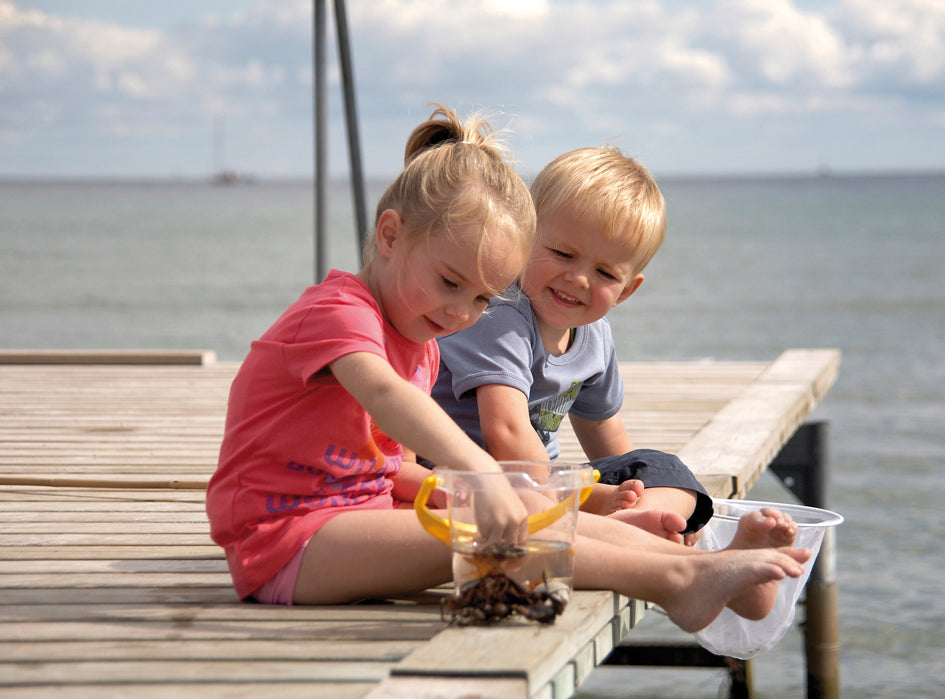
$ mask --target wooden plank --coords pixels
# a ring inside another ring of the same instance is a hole
[[[333,699],[359,699],[374,687],[374,682],[362,678],[356,681],[335,682],[323,680],[313,682],[297,681],[290,682],[280,681],[267,682],[245,681],[231,683],[224,681],[214,684],[202,682],[177,682],[167,677],[164,681],[148,685],[142,684],[112,682],[108,684],[90,683],[73,685],[36,683],[20,689],[0,689],[2,697],[19,697],[31,699],[53,695],[58,699],[101,699],[105,697],[118,697],[122,699],[165,699],[169,696],[232,699],[236,697],[278,697],[282,699],[310,699],[315,696]]]
[[[12,502],[31,503],[46,502],[74,506],[79,503],[133,503],[140,508],[143,503],[157,502],[162,503],[199,503],[202,507],[205,502],[205,491],[162,489],[136,489],[49,487],[15,486],[0,486],[0,502],[7,503]]]
[[[716,413],[705,427],[695,434],[677,453],[698,477],[703,474],[728,474],[736,479],[735,496],[742,499],[773,458],[819,401],[836,378],[840,357],[839,350],[796,350],[783,353],[762,375]]]
[[[120,489],[139,488],[147,490],[162,489],[177,489],[205,491],[209,478],[189,478],[181,474],[165,479],[156,479],[137,473],[123,474],[121,478],[105,478],[93,476],[86,477],[78,476],[69,477],[39,476],[14,471],[0,477],[0,485],[33,486],[40,486],[56,488],[109,488]],[[100,467],[96,472],[101,473]]]
[[[144,642],[174,640],[183,641],[232,640],[257,640],[260,644],[291,639],[297,643],[330,640],[360,643],[397,640],[428,641],[443,625],[439,622],[403,622],[392,619],[359,622],[334,620],[322,622],[293,619],[258,620],[254,622],[218,620],[199,623],[189,620],[184,616],[177,620],[165,621],[129,616],[115,619],[99,618],[86,621],[36,622],[5,622],[4,627],[5,640],[9,642],[24,642],[71,641],[81,648],[85,642],[114,640]]]
[[[524,699],[529,696],[527,682],[524,678],[494,678],[490,677],[464,678],[439,677],[431,678],[400,677],[386,677],[381,683],[374,687],[365,695],[365,699],[445,699],[453,697],[460,699]]]
[[[68,586],[68,580],[58,580],[58,587],[30,588],[7,588],[0,590],[0,605],[31,605],[38,606],[48,604],[140,604],[163,605],[193,604],[216,605],[234,604],[239,602],[232,585],[228,583],[217,587],[185,587],[177,588],[138,586],[134,587],[113,586],[108,588],[94,588],[82,590],[81,594],[77,594],[76,589]]]
[[[78,522],[90,523],[101,522],[113,524],[118,518],[123,522],[147,522],[151,523],[172,522],[205,523],[204,508],[195,503],[189,506],[182,503],[154,503],[165,507],[143,510],[139,508],[121,510],[116,502],[108,509],[84,508],[78,509],[66,509],[62,508],[48,509],[37,507],[32,511],[18,508],[13,505],[24,505],[28,503],[10,503],[10,506],[0,510],[0,523],[35,523],[37,519],[36,513],[45,512],[44,521],[50,523]],[[35,503],[49,506],[53,503]]]
[[[198,621],[236,623],[274,622],[279,621],[313,623],[375,624],[396,621],[395,627],[383,634],[390,638],[398,637],[405,638],[416,636],[415,629],[423,627],[438,633],[447,625],[441,619],[438,605],[431,603],[364,604],[291,607],[287,606],[240,603],[233,597],[226,604],[203,605],[190,601],[182,601],[157,607],[144,600],[113,601],[104,596],[95,602],[82,597],[68,601],[58,600],[53,602],[9,605],[0,603],[0,620],[7,622],[29,622],[46,621],[54,623],[133,619],[151,622],[194,622]],[[414,632],[396,628],[403,624],[414,627]]]
[[[66,575],[70,576],[84,574],[107,574],[170,573],[228,573],[225,559],[220,558],[182,558],[166,559],[156,558],[124,559],[119,562],[105,559],[23,559],[5,562],[0,579],[15,576],[47,573],[51,575]]]
[[[21,535],[8,535],[0,532],[0,547],[15,545],[46,546],[83,546],[88,547],[101,545],[108,546],[136,546],[144,544],[155,545],[170,543],[181,545],[208,545],[212,543],[208,532],[176,534],[172,542],[165,535],[145,533],[141,534],[81,533],[64,532],[53,534]]]
[[[241,682],[270,682],[287,683],[310,682],[378,682],[386,676],[390,662],[358,661],[345,662],[312,660],[296,661],[247,661],[243,659],[227,660],[223,659],[173,663],[173,679],[168,676],[168,663],[160,660],[142,660],[112,660],[108,662],[89,661],[18,663],[0,663],[3,683],[21,688],[37,685],[79,685],[94,683],[164,684],[168,692],[174,691],[172,686],[181,683],[223,684],[229,686],[231,692],[237,692]]]
[[[140,365],[206,365],[216,362],[216,352],[204,350],[47,350],[32,349],[34,350],[0,350],[0,364],[48,365],[53,364],[64,365],[113,364]]]
[[[107,560],[114,562],[126,559],[138,559],[150,556],[167,560],[175,560],[185,558],[190,560],[211,559],[223,560],[223,552],[216,544],[209,542],[204,545],[186,545],[164,544],[148,546],[137,545],[115,546],[97,545],[93,547],[61,546],[36,546],[20,545],[0,546],[0,561],[21,560],[65,560],[76,559],[88,561]]]
[[[594,658],[593,642],[602,628],[609,628],[616,612],[617,596],[610,592],[575,592],[565,611],[552,626],[544,627],[522,622],[505,623],[497,626],[456,628],[452,627],[441,632],[428,644],[419,647],[391,670],[391,677],[418,676],[463,677],[502,677],[525,678],[530,696],[555,682],[561,669],[569,665],[589,647]],[[566,695],[570,695],[577,683],[589,670],[585,663],[580,677],[574,672]],[[450,659],[448,666],[443,661],[444,657]],[[593,662],[602,662],[601,657]]]
[[[710,421],[714,414],[736,397],[763,373],[768,364],[756,362],[622,362],[620,368],[625,387],[624,402],[621,415],[635,446],[653,448],[674,453]],[[581,462],[586,459],[569,422],[563,421],[559,437],[561,448],[560,459]]]
[[[309,640],[300,644],[295,638],[261,643],[258,638],[220,641],[220,639],[183,641],[176,639],[155,641],[115,640],[86,640],[80,645],[71,640],[57,640],[37,642],[0,641],[0,656],[3,662],[29,662],[41,657],[44,662],[72,662],[90,657],[102,662],[126,659],[135,654],[155,660],[178,661],[218,660],[223,658],[246,661],[277,660],[306,661],[314,660],[343,662],[364,659],[369,655],[363,640],[347,641],[337,639]],[[398,661],[419,645],[417,641],[403,640],[386,640],[371,648],[370,655],[380,660]]]

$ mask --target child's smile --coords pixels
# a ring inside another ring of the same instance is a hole
[[[550,288],[553,297],[560,301],[564,306],[575,307],[583,305],[580,299],[567,295],[556,289]]]

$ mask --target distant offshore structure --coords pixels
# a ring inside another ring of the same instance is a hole
[[[217,113],[214,118],[213,163],[213,173],[210,178],[211,184],[222,186],[253,183],[257,180],[253,175],[245,173],[237,169],[233,169],[225,167],[225,132],[223,116]]]
[[[210,178],[211,183],[215,185],[231,185],[255,183],[256,179],[253,175],[246,174],[236,170],[225,170],[216,171]]]

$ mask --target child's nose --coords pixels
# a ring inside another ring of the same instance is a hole
[[[464,304],[456,303],[458,304],[451,304],[446,307],[446,312],[449,317],[460,323],[465,322],[470,317],[470,309]]]
[[[566,274],[566,279],[571,283],[582,288],[586,288],[588,284],[589,275],[587,271],[582,268],[573,267]]]

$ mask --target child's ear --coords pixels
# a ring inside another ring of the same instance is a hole
[[[644,280],[644,275],[641,273],[635,276],[631,282],[626,285],[624,289],[618,297],[613,306],[615,306],[621,303],[631,296],[640,286]]]
[[[395,242],[400,238],[403,232],[403,222],[398,212],[392,209],[387,209],[383,211],[378,219],[375,232],[375,240],[377,252],[383,257],[388,258],[392,255]]]

